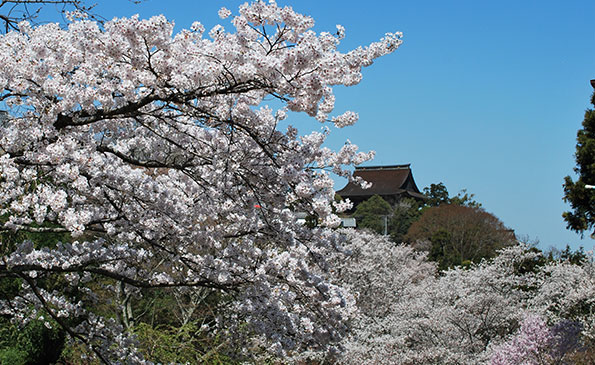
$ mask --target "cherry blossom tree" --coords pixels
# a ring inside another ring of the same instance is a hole
[[[542,268],[541,274],[545,277],[540,284],[539,289],[531,299],[530,305],[534,312],[542,314],[550,323],[558,323],[568,320],[580,323],[582,328],[582,334],[591,341],[595,341],[595,264],[592,251],[580,264],[572,264],[568,261],[561,261],[550,263]]]
[[[520,328],[516,334],[510,340],[496,348],[492,355],[491,362],[494,365],[506,365],[525,364],[530,365],[553,364],[569,364],[574,363],[570,358],[570,354],[579,347],[578,335],[580,332],[580,325],[575,322],[562,321],[553,328],[549,328],[546,322],[542,317],[535,315],[528,315],[521,323]]]
[[[357,315],[351,322],[352,330],[344,342],[344,355],[340,362],[348,364],[487,364],[493,361],[510,362],[514,354],[532,356],[530,344],[538,349],[534,354],[556,360],[568,359],[573,351],[580,349],[583,343],[592,343],[595,281],[593,259],[588,259],[579,265],[568,262],[547,262],[541,253],[520,244],[505,248],[495,258],[464,268],[455,268],[438,273],[435,263],[429,262],[425,256],[404,245],[395,245],[385,237],[359,231],[347,231],[347,241],[343,247],[349,259],[337,255],[333,273],[337,284],[347,287],[356,295]],[[539,318],[542,327],[533,326],[536,322],[525,322],[526,318]],[[519,342],[516,337],[525,339]]]
[[[232,33],[219,24],[207,33],[198,21],[189,29],[173,35],[173,23],[159,15],[144,21],[137,17],[113,19],[102,26],[91,20],[72,21],[65,30],[55,23],[34,27],[25,22],[0,38],[0,101],[6,112],[0,127],[0,211],[4,233],[67,233],[72,239],[44,247],[30,240],[0,243],[0,277],[19,280],[19,291],[0,298],[0,312],[22,323],[35,318],[48,318],[65,330],[71,339],[84,344],[105,364],[112,361],[143,362],[121,320],[89,311],[86,305],[97,299],[97,292],[137,293],[144,288],[178,288],[218,291],[227,298],[213,330],[225,335],[264,336],[269,351],[282,356],[304,350],[326,351],[339,341],[354,310],[353,298],[346,290],[327,279],[328,266],[323,258],[335,250],[341,236],[332,230],[341,221],[334,213],[349,208],[349,202],[335,202],[331,172],[349,178],[349,167],[372,158],[349,143],[336,152],[322,146],[328,132],[300,135],[293,125],[282,131],[277,125],[292,112],[304,112],[322,122],[343,128],[357,121],[357,114],[350,111],[335,115],[333,85],[355,86],[362,78],[361,68],[372,64],[374,59],[392,52],[401,44],[400,33],[389,33],[380,41],[343,54],[336,49],[345,32],[340,25],[334,33],[314,33],[312,19],[274,3],[257,2],[240,6],[238,15],[231,18]],[[297,223],[293,212],[303,211],[317,218],[318,228],[310,229]],[[218,13],[224,20],[232,15],[225,7]],[[63,291],[49,285],[63,281]],[[278,109],[266,106],[267,100],[273,100]]]
[[[431,286],[435,282],[436,267],[435,263],[427,261],[425,253],[416,252],[409,246],[396,244],[387,237],[363,231],[345,231],[347,239],[342,249],[348,254],[348,258],[338,254],[333,257],[333,273],[338,283],[350,289],[356,296],[358,314],[351,323],[351,334],[344,342],[345,351],[341,361],[350,364],[389,364],[400,363],[410,322],[409,320],[418,308],[414,298],[424,298],[424,288]],[[395,308],[401,305],[411,305],[411,311],[401,311]]]

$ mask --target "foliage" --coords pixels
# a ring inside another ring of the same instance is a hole
[[[53,327],[47,327],[43,320],[34,320],[29,322],[22,329],[4,319],[0,319],[0,364],[48,364],[55,363],[59,358],[64,347],[65,339],[65,333],[53,323]]]
[[[313,20],[286,7],[260,1],[243,5],[231,21],[232,33],[217,25],[206,35],[200,22],[174,35],[173,24],[160,15],[144,21],[137,17],[116,19],[102,25],[90,20],[72,21],[65,30],[53,23],[35,27],[25,22],[0,38],[0,97],[7,109],[0,127],[0,214],[5,218],[0,230],[19,240],[1,239],[0,277],[21,282],[16,295],[0,297],[0,313],[23,325],[38,317],[51,318],[69,337],[68,354],[93,355],[89,361],[142,363],[142,345],[133,334],[136,327],[158,336],[148,329],[162,328],[171,337],[171,324],[154,327],[144,315],[153,289],[215,292],[217,300],[198,301],[197,307],[210,309],[208,330],[223,343],[234,342],[239,348],[256,338],[269,353],[282,357],[308,350],[329,354],[341,339],[355,310],[352,296],[345,289],[329,281],[326,259],[342,239],[333,229],[341,222],[335,213],[350,207],[346,202],[333,202],[333,183],[328,170],[349,178],[349,167],[370,160],[371,154],[357,152],[357,147],[349,143],[336,152],[322,147],[328,132],[300,136],[295,126],[281,132],[277,124],[287,117],[287,111],[304,112],[322,122],[342,127],[355,123],[358,115],[350,111],[334,116],[334,85],[355,85],[362,79],[361,69],[401,45],[400,33],[388,34],[380,41],[344,54],[336,50],[345,32],[340,25],[335,33],[313,33]],[[317,228],[310,229],[297,223],[294,210],[318,217]],[[68,235],[61,243],[39,244],[50,234]],[[274,98],[281,108],[274,110],[262,103]],[[220,18],[228,18],[232,12],[221,8]],[[22,236],[31,233],[42,235],[33,241]]]
[[[410,198],[403,198],[393,208],[392,216],[389,222],[389,231],[392,242],[400,243],[405,242],[405,237],[412,224],[419,219],[422,213],[423,203],[418,200]]]
[[[367,229],[379,234],[389,234],[392,241],[398,243],[403,242],[406,234],[409,228],[421,215],[421,203],[414,199],[405,198],[401,200],[393,207],[379,195],[375,195],[358,205],[352,216],[356,218],[357,222],[357,227],[361,229]]]
[[[498,250],[514,242],[514,235],[498,218],[478,207],[455,205],[441,205],[424,210],[418,221],[412,224],[406,236],[406,240],[422,247],[427,244],[430,259],[439,262],[439,267],[443,269],[461,264],[465,261],[478,262],[482,259],[493,257]]]
[[[575,173],[578,174],[578,178],[575,182],[570,176],[565,176],[564,189],[564,201],[570,203],[571,211],[563,213],[563,217],[567,224],[567,228],[581,234],[595,228],[595,191],[585,186],[586,184],[595,185],[595,111],[591,109],[587,109],[582,123],[582,127],[577,134],[577,141],[575,157],[576,161]],[[595,92],[591,98],[591,104],[595,105]]]
[[[379,234],[387,234],[388,230],[388,221],[392,214],[393,209],[388,202],[378,195],[375,195],[358,205],[353,215],[356,218],[358,227],[368,229]]]
[[[552,261],[566,261],[575,264],[579,265],[583,263],[588,260],[589,256],[584,251],[583,246],[576,250],[572,250],[569,245],[567,245],[563,250],[559,250],[555,248],[551,248],[548,253],[548,259]]]
[[[437,184],[432,184],[428,187],[424,187],[423,191],[425,196],[427,197],[426,204],[429,206],[437,206],[441,204],[450,204],[450,199],[448,191],[445,185],[441,182]]]
[[[358,228],[368,229],[379,234],[389,234],[392,240],[397,243],[405,242],[407,233],[412,224],[420,218],[423,212],[431,207],[443,205],[456,205],[480,208],[482,205],[473,199],[474,195],[470,194],[463,190],[453,197],[450,197],[446,186],[442,183],[433,184],[423,189],[427,199],[423,201],[410,198],[404,198],[392,206],[377,194],[373,196],[358,205],[352,216],[356,218]]]
[[[229,358],[217,350],[222,348],[224,344],[213,344],[209,343],[210,348],[205,351],[200,351],[204,346],[204,344],[195,342],[205,339],[206,335],[200,334],[201,330],[195,321],[179,327],[165,326],[159,326],[153,327],[148,324],[144,323],[139,324],[135,329],[140,344],[140,351],[148,358],[157,363],[175,363],[228,364],[233,363]]]
[[[454,197],[450,197],[446,186],[441,182],[437,184],[430,184],[430,186],[423,188],[424,194],[427,198],[424,205],[428,207],[433,207],[441,205],[458,205],[477,208],[481,208],[481,203],[474,200],[474,194],[469,194],[465,188]]]
[[[377,194],[367,200],[359,204],[352,215],[357,221],[357,227],[361,229],[367,229],[379,234],[388,234],[394,242],[398,243],[403,242],[405,235],[412,223],[420,217],[421,203],[414,199],[405,198],[401,200],[394,206],[392,206]]]
[[[8,319],[3,317],[0,321],[0,364],[34,364],[55,363],[64,347],[66,334],[57,323],[51,322],[51,327],[46,327],[43,320],[34,320],[21,327],[11,323]],[[21,232],[15,233],[10,232],[0,232],[1,251],[13,249],[19,243],[25,240],[33,242],[38,249],[53,248],[61,241],[65,241],[69,239],[68,233],[55,233]],[[23,282],[20,278],[0,277],[0,298],[4,300],[12,300],[18,293]],[[46,283],[47,287],[60,288],[62,283],[58,280],[57,282]]]

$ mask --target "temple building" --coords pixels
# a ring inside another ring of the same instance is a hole
[[[350,182],[342,189],[336,192],[344,199],[350,199],[354,204],[353,210],[360,203],[375,195],[379,195],[390,204],[394,206],[403,198],[427,199],[419,190],[415,182],[411,171],[410,164],[404,164],[402,165],[379,166],[357,167],[352,175],[363,178],[362,179],[372,184],[370,188],[364,189],[356,183]]]

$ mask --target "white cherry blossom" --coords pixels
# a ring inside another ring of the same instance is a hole
[[[313,32],[313,19],[270,1],[242,5],[228,24],[215,26],[206,38],[200,22],[174,35],[174,25],[163,16],[118,18],[101,25],[87,19],[71,21],[65,30],[55,23],[34,27],[25,23],[0,38],[0,98],[8,108],[8,118],[0,126],[0,212],[4,218],[3,231],[68,233],[78,241],[42,249],[27,241],[12,249],[1,242],[0,275],[19,278],[27,283],[22,294],[33,306],[20,307],[1,299],[2,312],[23,320],[42,312],[56,319],[74,340],[87,344],[101,360],[139,362],[133,342],[114,321],[92,315],[60,293],[44,293],[43,277],[61,274],[75,285],[91,287],[114,291],[111,280],[133,288],[173,287],[211,288],[234,296],[233,311],[221,314],[219,330],[233,337],[240,324],[265,340],[269,348],[282,355],[308,350],[326,352],[339,342],[354,311],[353,298],[345,289],[329,281],[324,257],[335,250],[341,235],[329,229],[340,222],[333,210],[334,193],[331,172],[350,178],[349,168],[373,157],[350,144],[336,152],[322,146],[328,133],[299,134],[295,126],[281,131],[277,123],[287,117],[287,111],[300,112],[342,126],[355,122],[355,112],[333,117],[335,85],[354,85],[362,78],[361,69],[378,57],[391,53],[401,44],[401,33],[390,33],[380,41],[344,54],[336,49],[344,33],[341,26],[337,35]],[[315,229],[298,224],[294,212],[309,212],[320,224]],[[59,319],[67,316],[85,318],[76,329]],[[272,98],[282,105],[276,111],[265,104]],[[55,311],[49,300],[60,301],[60,311]],[[227,19],[231,12],[223,8],[218,15]],[[349,203],[339,203],[336,207],[344,210]]]

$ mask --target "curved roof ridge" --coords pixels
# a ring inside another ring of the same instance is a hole
[[[356,171],[359,170],[380,170],[401,169],[409,169],[411,164],[400,164],[398,165],[386,165],[366,166],[357,166],[355,167]]]
[[[423,195],[419,190],[415,184],[409,164],[401,164],[399,165],[371,166],[361,167],[357,167],[352,176],[359,177],[372,184],[370,188],[366,189],[362,189],[360,185],[351,181],[342,189],[336,192],[344,198],[372,196],[376,194],[381,196],[398,195],[405,194],[423,199]]]

